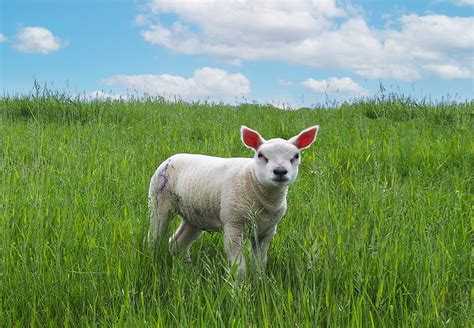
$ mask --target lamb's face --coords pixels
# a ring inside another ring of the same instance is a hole
[[[298,169],[301,159],[300,150],[308,148],[315,141],[319,126],[314,126],[303,131],[298,135],[287,140],[277,138],[266,141],[262,138],[258,132],[243,126],[241,128],[241,138],[244,144],[255,151],[254,162],[254,170],[257,180],[261,183],[268,186],[282,187],[287,186],[295,181],[298,173]]]
[[[295,181],[298,173],[298,168],[301,155],[299,149],[291,143],[282,139],[272,139],[262,144],[257,150],[254,157],[255,163],[255,174],[259,182],[265,185],[280,187],[289,185]]]

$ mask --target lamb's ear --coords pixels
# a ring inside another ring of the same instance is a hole
[[[301,132],[296,136],[292,137],[289,141],[290,142],[300,149],[305,149],[309,147],[315,140],[319,129],[319,125],[317,125],[306,129]]]
[[[265,141],[260,135],[257,131],[255,131],[245,126],[241,126],[241,139],[245,146],[252,149],[257,150]]]

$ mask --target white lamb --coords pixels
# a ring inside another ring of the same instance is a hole
[[[295,181],[301,159],[300,150],[308,148],[316,138],[319,126],[314,126],[287,140],[278,138],[265,141],[257,131],[241,126],[241,138],[244,145],[254,150],[256,155],[252,158],[223,158],[191,154],[177,154],[170,157],[159,166],[151,179],[149,193],[150,224],[147,242],[156,247],[163,238],[170,220],[176,212],[182,219],[181,225],[169,240],[170,249],[173,253],[178,252],[182,253],[186,260],[190,260],[189,249],[192,243],[205,231],[224,231],[224,248],[231,265],[236,265],[238,276],[244,276],[246,269],[245,260],[242,250],[244,232],[249,228],[254,230],[250,232],[253,254],[265,267],[268,248],[276,232],[277,225],[287,209],[286,198],[288,186]]]

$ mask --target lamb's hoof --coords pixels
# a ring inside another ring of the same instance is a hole
[[[190,251],[188,250],[186,250],[182,255],[184,263],[188,263],[187,264],[191,263],[191,258]]]

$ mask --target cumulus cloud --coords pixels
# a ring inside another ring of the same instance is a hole
[[[145,14],[147,23],[141,29],[141,35],[149,43],[165,47],[184,54],[209,54],[229,61],[262,60],[269,59],[301,64],[321,69],[337,69],[346,70],[363,77],[375,79],[386,78],[404,81],[413,81],[432,75],[432,71],[424,69],[430,65],[456,65],[463,71],[474,72],[472,53],[474,46],[474,17],[451,17],[443,15],[405,15],[398,18],[394,27],[381,30],[370,26],[361,14],[338,5],[335,0],[252,1],[248,0],[227,2],[171,1],[153,0],[148,3],[149,14]],[[159,17],[173,13],[177,18],[168,25]]]
[[[142,14],[141,14],[134,16],[133,24],[135,24],[137,26],[145,26],[150,23],[150,22],[146,16]]]
[[[1,32],[0,34],[0,43],[2,43],[6,41],[7,39]]]
[[[431,65],[424,65],[423,67],[427,72],[431,72],[434,76],[443,79],[448,80],[460,78],[474,78],[473,71],[467,67],[454,64],[433,64]]]
[[[474,0],[454,0],[454,4],[458,6],[474,6]]]
[[[340,78],[332,77],[325,80],[315,80],[310,78],[302,82],[301,81],[301,85],[311,90],[316,93],[322,94],[360,97],[369,95],[369,91],[359,85],[350,78],[346,77]]]
[[[18,43],[14,46],[18,51],[26,53],[36,53],[47,54],[58,50],[66,46],[68,43],[56,37],[47,29],[43,27],[34,26],[36,27],[24,27],[20,29],[16,36],[18,41]]]
[[[117,75],[104,79],[102,82],[107,85],[117,85],[146,94],[162,96],[171,98],[176,96],[187,100],[202,99],[220,100],[229,99],[242,96],[248,94],[251,89],[249,80],[243,75],[239,73],[232,74],[220,69],[205,67],[195,70],[193,77],[187,78],[181,76],[165,74],[161,75]]]
[[[278,79],[277,81],[278,85],[282,86],[283,87],[289,87],[293,85],[293,82],[289,80],[285,79]]]

